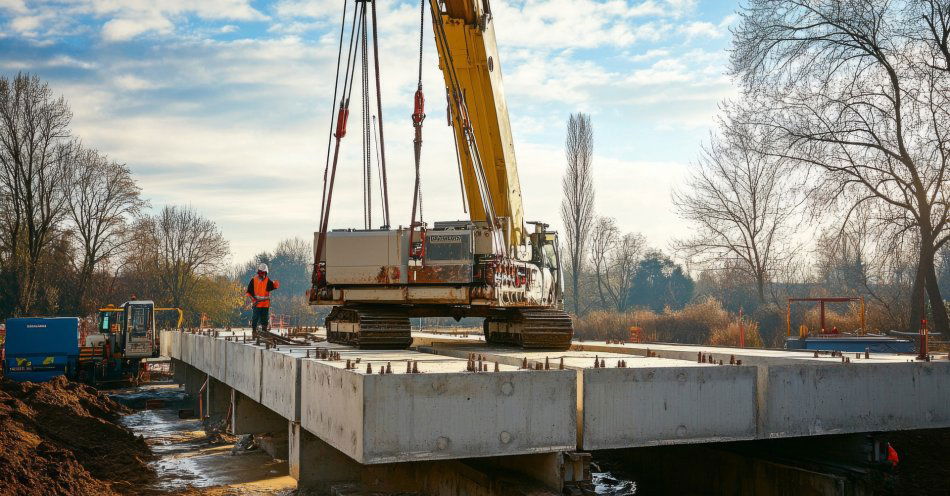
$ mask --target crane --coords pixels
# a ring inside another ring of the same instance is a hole
[[[411,223],[406,227],[327,230],[327,219],[336,169],[336,156],[329,176],[330,194],[325,196],[320,230],[315,233],[315,260],[310,304],[334,306],[325,320],[329,341],[369,348],[403,348],[411,343],[409,317],[483,317],[486,342],[533,348],[568,349],[573,333],[572,319],[563,311],[563,286],[557,233],[542,222],[525,222],[518,170],[489,0],[422,0],[421,15],[430,15],[448,102],[448,119],[453,129],[464,199],[470,219],[434,222],[431,227],[421,221],[418,173],[424,105],[420,62],[419,87],[414,99],[413,124],[415,128],[416,180]],[[336,126],[337,148],[345,129],[349,96],[341,100]],[[375,5],[373,11],[375,40]]]

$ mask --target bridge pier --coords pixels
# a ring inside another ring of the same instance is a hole
[[[331,484],[359,480],[361,465],[301,427],[300,422],[287,422],[289,450],[288,463],[290,476],[298,481],[298,490],[315,490],[321,492],[329,491]]]
[[[466,494],[470,496],[534,495],[538,496],[561,494],[566,477],[578,477],[574,481],[589,480],[589,454],[553,453],[489,457],[469,460],[424,461],[362,465],[301,427],[299,423],[288,422],[289,455],[289,473],[298,483],[298,489],[325,492],[336,486],[347,485],[360,486],[368,491],[398,492],[407,491],[421,491],[428,494]]]
[[[232,417],[231,421],[232,433],[236,435],[249,434],[262,434],[283,432],[287,427],[287,420],[268,408],[255,401],[237,390],[232,389],[231,396],[231,405]]]
[[[204,393],[203,403],[205,411],[202,413],[213,423],[218,422],[226,417],[231,404],[231,388],[224,383],[207,374],[208,380],[208,386]]]

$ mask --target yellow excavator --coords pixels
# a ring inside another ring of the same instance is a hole
[[[421,16],[430,15],[448,102],[448,120],[453,129],[464,200],[471,218],[466,220],[435,222],[430,226],[422,222],[418,175],[424,105],[420,44],[420,74],[412,121],[415,128],[416,175],[412,219],[408,227],[389,228],[388,195],[384,188],[384,227],[374,230],[367,220],[364,229],[327,230],[340,141],[345,134],[349,103],[346,81],[356,79],[347,75],[336,114],[336,152],[328,154],[320,228],[315,234],[315,263],[309,299],[312,304],[334,306],[325,321],[329,341],[367,348],[405,348],[411,343],[409,317],[483,317],[486,342],[533,348],[568,349],[573,333],[572,320],[563,310],[563,285],[557,233],[541,222],[525,222],[517,166],[489,0],[422,0]],[[375,45],[375,2],[355,2],[353,15],[357,46],[361,35],[365,45],[369,28],[365,20],[371,10]],[[379,145],[384,144],[380,125]],[[341,53],[344,46],[341,27]]]

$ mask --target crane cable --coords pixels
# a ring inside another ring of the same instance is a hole
[[[425,0],[420,0],[420,24],[419,47],[419,60],[417,89],[414,95],[414,110],[411,117],[414,129],[414,138],[415,182],[414,180],[412,211],[411,215],[409,243],[410,249],[413,245],[414,235],[414,229],[417,225],[416,216],[417,210],[419,214],[419,225],[424,225],[422,221],[422,210],[421,187],[420,168],[422,141],[422,130],[423,122],[426,116],[424,110],[424,98],[422,82],[423,49],[424,39],[424,28]]]
[[[388,229],[390,226],[390,220],[388,190],[388,183],[386,171],[385,144],[383,130],[383,116],[381,98],[381,89],[379,63],[378,32],[376,10],[376,1],[372,0],[371,5],[371,11],[373,30],[373,47],[375,72],[377,115],[379,124],[378,131],[378,139],[377,160],[379,163],[382,199],[383,228]]]
[[[330,212],[342,138],[346,135],[346,127],[349,114],[349,104],[352,91],[356,65],[355,60],[356,52],[359,48],[357,40],[361,36],[360,11],[360,7],[364,3],[357,0],[354,4],[353,26],[351,31],[348,54],[339,106],[336,117],[336,125],[331,121],[331,128],[336,130],[331,134],[335,139],[332,162],[329,158],[329,150],[328,148],[329,178],[324,178],[324,197],[321,209],[321,215],[317,245],[315,253],[315,264],[319,266],[324,252]],[[314,269],[313,284],[320,284],[318,278],[320,271]],[[340,72],[338,63],[335,79],[339,85]],[[346,6],[344,2],[344,20]],[[341,50],[342,48],[342,30],[341,32]]]

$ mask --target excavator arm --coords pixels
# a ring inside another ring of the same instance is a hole
[[[429,0],[436,43],[447,92],[449,121],[454,131],[466,199],[472,221],[494,223],[499,228],[504,228],[504,239],[508,248],[523,244],[524,228],[521,191],[511,129],[502,80],[502,76],[489,0]]]

